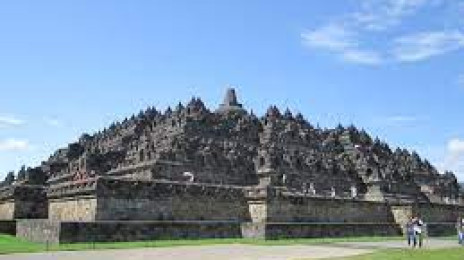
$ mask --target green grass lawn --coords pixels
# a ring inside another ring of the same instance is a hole
[[[345,238],[326,238],[304,239],[292,239],[270,240],[240,239],[210,239],[188,240],[161,240],[151,241],[129,242],[99,243],[82,243],[70,244],[50,245],[34,243],[23,241],[12,236],[4,235],[0,235],[0,254],[52,251],[96,250],[109,249],[122,249],[148,247],[162,247],[185,246],[225,244],[245,244],[269,246],[304,244],[327,244],[339,242],[356,241],[371,241],[369,242],[376,241],[395,240],[404,239],[401,237],[367,237]]]
[[[0,235],[0,254],[4,254],[20,252],[35,252],[42,251],[44,247],[43,245],[28,242],[19,240],[15,237],[6,235]]]
[[[402,250],[384,250],[374,253],[355,257],[341,258],[337,260],[460,260],[464,259],[464,248],[455,248],[453,249],[425,250],[414,249]]]
[[[327,238],[305,239],[258,240],[248,239],[210,239],[188,240],[163,240],[151,241],[129,242],[101,243],[83,243],[71,244],[49,245],[23,241],[12,236],[4,235],[0,235],[0,254],[41,252],[46,251],[65,251],[88,250],[121,249],[149,247],[199,246],[202,245],[228,244],[244,244],[268,246],[289,245],[304,245],[329,244],[334,243],[351,241],[366,242],[392,240],[399,240],[403,237],[367,237],[345,238]],[[464,248],[457,248],[455,249],[433,250],[422,249],[424,250],[415,249],[403,250],[382,250],[371,254],[349,258],[342,258],[338,260],[401,260],[405,259],[418,260],[439,260],[443,259],[450,260],[464,259]]]

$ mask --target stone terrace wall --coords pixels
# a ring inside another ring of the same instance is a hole
[[[12,201],[0,201],[0,220],[13,220],[14,218],[15,203],[11,200]]]
[[[17,236],[24,239],[35,242],[64,243],[91,242],[141,241],[146,240],[169,239],[190,239],[213,238],[237,238],[241,237],[240,223],[236,222],[206,222],[202,221],[192,222],[180,222],[164,221],[160,222],[146,221],[107,221],[85,222],[61,222],[42,220],[23,220],[18,223],[18,231]]]
[[[37,201],[27,201],[17,200],[19,201],[15,201],[15,219],[40,219],[47,218],[48,216],[48,202],[43,200]]]
[[[32,219],[26,220],[18,220],[16,225],[16,236],[22,239],[33,242],[46,243],[44,242],[51,243],[59,243],[60,235],[61,222],[56,221]]]
[[[426,203],[417,205],[417,207],[414,213],[418,213],[427,224],[427,228],[429,235],[434,236],[448,236],[456,234],[456,223],[459,216],[464,216],[464,207],[456,205],[430,204],[424,204]]]
[[[211,220],[244,221],[249,219],[248,207],[242,188],[238,187],[174,182],[146,181],[135,181],[108,179],[100,179],[98,184],[97,195],[98,199],[97,206],[97,220]]]
[[[240,223],[200,222],[171,222],[167,221],[163,222],[132,222],[105,222],[83,223],[61,223],[60,242],[65,243],[92,241],[106,242],[121,241],[130,241],[172,239],[194,239],[217,238],[237,238],[241,237],[240,228]]]
[[[292,238],[311,238],[334,237],[345,237],[368,236],[396,236],[401,235],[401,230],[400,226],[393,223],[377,223],[379,224],[371,223],[294,223],[290,224],[278,223],[271,223],[265,225],[266,238],[269,239]]]
[[[273,223],[245,223],[221,221],[107,221],[85,222],[65,222],[42,220],[20,220],[17,224],[17,236],[32,242],[67,243],[92,242],[140,241],[147,240],[191,239],[218,238],[243,238],[266,239],[301,238],[344,237],[367,236],[396,236],[401,235],[401,227],[393,223]],[[430,227],[429,236],[454,234],[451,225],[434,224]]]
[[[0,234],[16,235],[16,221],[12,220],[0,220]]]
[[[276,196],[269,200],[267,207],[267,221],[272,222],[328,222],[375,223],[394,223],[394,219],[390,210],[389,206],[385,203],[336,198],[332,199],[326,198],[296,196],[289,194],[276,195]]]
[[[457,234],[456,227],[456,223],[427,223],[427,234],[430,236],[454,236]]]
[[[434,222],[443,222],[456,223],[458,216],[464,216],[464,207],[462,206],[453,205],[433,204],[419,204],[417,209],[417,213],[419,213],[424,220],[424,221],[429,223]]]
[[[298,238],[338,237],[355,236],[394,236],[402,234],[400,228],[394,224],[377,224],[359,223],[355,224],[339,223],[295,223],[291,224],[263,223],[248,223],[212,221],[107,221],[85,222],[60,222],[44,220],[22,220],[18,222],[17,236],[24,239],[35,242],[64,243],[95,242],[110,242],[156,240],[189,239],[222,238],[246,238],[265,239]]]
[[[48,213],[47,208],[47,201],[44,189],[42,186],[25,185],[11,185],[13,186],[2,187],[0,190],[0,220],[8,220],[30,218],[47,218]]]
[[[91,221],[95,220],[97,208],[97,201],[96,197],[92,196],[78,196],[70,198],[62,198],[50,200],[49,205],[49,219],[59,221]]]
[[[47,195],[49,202],[48,209],[49,207],[49,219],[56,221],[92,221],[96,219],[97,203],[96,190],[98,179],[91,178],[84,180],[72,182],[67,182],[56,185],[51,185],[48,190]]]
[[[78,184],[72,183],[52,188],[49,194],[49,216],[50,220],[73,221],[119,220],[210,220],[245,221],[249,219],[248,207],[242,188],[238,187],[207,184],[197,184],[181,182],[151,181],[144,181],[117,179],[107,177],[89,181],[92,184]]]

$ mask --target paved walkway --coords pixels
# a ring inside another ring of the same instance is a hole
[[[233,260],[266,260],[280,260],[310,258],[329,258],[358,255],[372,252],[368,249],[344,248],[339,247],[319,246],[303,246],[299,245],[293,246],[262,246],[240,245],[219,245],[215,246],[189,246],[165,248],[148,248],[120,250],[84,251],[43,253],[35,254],[18,254],[14,255],[0,256],[0,260],[101,260],[105,259],[118,260],[144,260],[149,259],[178,260],[184,259],[189,260]]]
[[[188,246],[165,248],[148,248],[132,249],[89,251],[58,252],[29,254],[20,254],[0,256],[0,260],[100,260],[104,259],[121,260],[136,260],[155,259],[176,260],[180,259],[193,260],[215,260],[219,259],[238,260],[272,260],[303,259],[326,259],[364,254],[372,252],[378,249],[391,248],[407,248],[404,241],[387,241],[383,242],[349,242],[337,243],[329,245],[305,245],[283,246],[265,246],[243,245],[234,244],[230,245]],[[456,241],[441,240],[433,239],[427,241],[424,248],[442,248],[457,247]]]

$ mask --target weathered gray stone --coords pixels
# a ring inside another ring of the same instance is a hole
[[[0,220],[0,234],[3,234],[16,235],[16,221],[14,220]]]
[[[10,186],[0,187],[0,220],[7,220],[31,218],[47,218],[48,205],[44,187],[42,186],[22,184],[16,184]]]
[[[45,243],[66,243],[89,242],[107,242],[130,241],[137,241],[163,239],[189,239],[212,238],[237,238],[241,237],[240,223],[236,222],[174,221],[146,222],[148,221],[106,221],[84,222],[65,222],[42,220],[22,220],[17,222],[17,236],[30,241]]]

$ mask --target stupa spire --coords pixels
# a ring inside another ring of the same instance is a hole
[[[222,105],[229,106],[236,106],[241,104],[238,104],[236,93],[234,88],[228,88],[226,91],[226,96],[225,94],[224,100]]]
[[[242,107],[242,104],[239,103],[238,100],[235,89],[233,88],[227,88],[225,96],[223,102],[219,107],[217,111],[219,113],[225,113],[231,111],[244,111]]]

